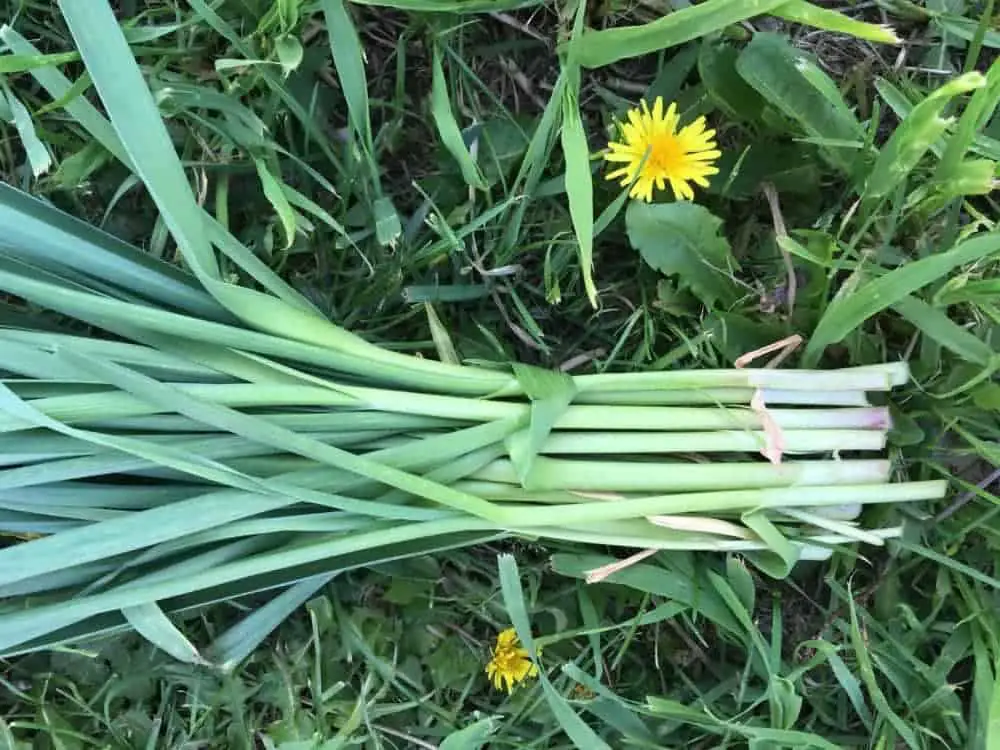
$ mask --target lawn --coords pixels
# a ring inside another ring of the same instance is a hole
[[[573,0],[10,0],[0,16],[0,547],[0,748],[441,748],[878,748],[1000,748],[1000,521],[996,514],[1000,439],[1000,239],[993,196],[1000,159],[1000,11],[992,0],[650,0],[581,4]]]

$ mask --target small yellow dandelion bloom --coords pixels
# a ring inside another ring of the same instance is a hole
[[[505,682],[507,692],[511,693],[515,685],[531,677],[537,676],[537,669],[528,657],[528,651],[520,646],[519,640],[514,628],[508,628],[498,634],[495,646],[492,651],[492,658],[486,666],[485,671],[496,689],[504,689]]]
[[[707,129],[704,115],[677,131],[679,120],[676,104],[672,102],[664,113],[663,97],[657,97],[651,110],[644,99],[640,107],[628,111],[628,122],[621,124],[620,131],[623,142],[609,142],[609,150],[604,157],[606,161],[625,165],[607,174],[608,180],[621,178],[621,185],[625,186],[635,181],[630,193],[631,197],[651,201],[654,188],[664,190],[667,182],[678,200],[692,199],[694,195],[690,182],[705,188],[709,185],[707,177],[719,172],[711,163],[721,155],[714,140],[715,130]]]

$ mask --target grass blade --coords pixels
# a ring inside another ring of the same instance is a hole
[[[739,23],[755,16],[770,13],[788,0],[707,0],[701,3],[671,12],[659,19],[642,25],[587,32],[570,42],[567,49],[569,62],[588,68],[600,67],[622,60],[678,45],[719,31],[730,25]]]
[[[443,144],[458,164],[466,183],[474,189],[486,190],[487,186],[484,177],[466,145],[452,109],[442,63],[439,45],[435,43],[433,53],[432,64],[431,112]]]
[[[1000,233],[992,233],[966,240],[950,250],[908,263],[863,285],[852,294],[836,299],[828,306],[808,342],[803,359],[803,367],[813,367],[818,363],[826,347],[840,341],[874,314],[902,300],[912,293],[944,276],[954,268],[979,261],[1000,252]]]
[[[368,88],[364,65],[364,54],[354,25],[343,0],[321,0],[320,4],[326,17],[326,27],[330,37],[330,45],[335,66],[347,105],[350,122],[358,135],[364,148],[370,155],[373,145],[372,131],[369,111]]]
[[[320,589],[333,579],[333,573],[327,573],[299,581],[231,627],[217,637],[205,651],[207,658],[223,671],[230,672],[252,653],[276,628]]]
[[[857,20],[839,12],[820,7],[805,0],[789,0],[773,10],[772,15],[793,23],[809,26],[837,34],[845,34],[869,41],[887,44],[900,44],[901,40],[889,26],[873,24]]]
[[[531,630],[530,620],[524,601],[524,596],[517,564],[512,555],[505,554],[498,557],[499,578],[505,606],[520,639],[538,669],[539,678],[545,698],[564,732],[580,750],[611,750],[609,746],[573,711],[566,700],[553,686],[540,663]]]
[[[561,136],[561,141],[566,163],[566,189],[570,213],[577,242],[578,256],[586,293],[592,306],[597,308],[597,291],[593,277],[593,248],[594,228],[593,181],[590,165],[590,154],[576,96],[570,85],[565,91],[562,109],[563,118]]]
[[[986,79],[981,73],[968,73],[950,81],[937,89],[915,106],[894,131],[888,142],[882,147],[866,181],[863,198],[869,200],[879,199],[888,195],[905,179],[932,145],[938,141],[950,124],[950,120],[939,116],[954,97],[986,86]]]
[[[130,607],[123,608],[122,613],[133,628],[154,645],[179,661],[192,664],[208,664],[194,646],[165,615],[160,607],[154,603],[146,603]]]

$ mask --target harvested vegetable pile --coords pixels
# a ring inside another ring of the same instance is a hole
[[[832,543],[879,542],[898,528],[865,530],[855,523],[864,505],[941,497],[944,482],[889,483],[891,466],[874,455],[884,447],[889,421],[887,408],[868,405],[867,392],[887,391],[908,377],[903,364],[833,371],[715,370],[574,377],[526,367],[507,372],[448,365],[383,351],[324,321],[287,293],[288,301],[216,282],[242,321],[181,274],[10,188],[1,189],[6,222],[19,229],[0,266],[0,286],[9,293],[135,342],[69,335],[37,326],[38,316],[9,320],[3,331],[1,525],[5,531],[44,535],[0,550],[0,591],[7,600],[0,626],[0,649],[8,653],[98,631],[161,601],[171,609],[291,583],[325,572],[487,540],[509,534],[624,547],[764,551],[753,558],[765,571],[781,576],[799,556],[820,557]]]
[[[899,528],[866,529],[857,522],[865,504],[928,500],[944,494],[945,482],[891,483],[891,464],[879,457],[889,426],[888,410],[867,400],[907,380],[902,363],[829,372],[755,369],[571,376],[527,367],[508,369],[445,364],[385,351],[332,324],[198,206],[151,97],[121,35],[107,35],[104,14],[75,3],[64,10],[111,122],[82,97],[66,105],[104,147],[133,169],[153,196],[191,274],[151,257],[12,188],[0,188],[0,289],[5,293],[0,392],[0,530],[27,538],[0,549],[0,654],[19,653],[131,626],[161,644],[174,639],[164,613],[289,585],[289,608],[338,571],[513,535],[622,548],[744,551],[764,572],[781,577],[798,558],[821,558],[835,543],[879,543]],[[54,72],[42,83],[56,100],[67,93],[70,82]]]

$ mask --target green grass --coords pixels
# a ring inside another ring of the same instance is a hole
[[[1000,570],[995,468],[1000,452],[996,202],[989,192],[1000,155],[1000,72],[993,2],[885,2],[839,18],[800,3],[705,1],[691,14],[660,14],[658,5],[410,1],[361,3],[240,0],[116,4],[127,38],[158,103],[185,171],[172,171],[162,152],[136,153],[156,126],[152,119],[108,126],[76,49],[97,81],[123,74],[94,34],[86,47],[86,5],[65,1],[77,40],[52,2],[12,3],[0,64],[0,174],[7,180],[216,285],[233,282],[318,311],[383,348],[492,367],[512,360],[588,373],[727,367],[741,354],[796,332],[807,339],[791,364],[831,367],[908,360],[914,381],[887,399],[895,419],[888,452],[898,479],[950,481],[950,496],[939,504],[867,509],[866,526],[904,525],[900,540],[838,548],[827,562],[803,562],[777,583],[734,554],[662,552],[592,585],[583,578],[612,556],[568,542],[494,542],[310,579],[278,598],[263,594],[208,608],[179,605],[172,626],[159,611],[131,609],[130,623],[160,642],[202,647],[216,667],[183,664],[135,635],[6,661],[0,689],[0,747],[454,748],[697,747],[991,748],[1000,741]],[[678,101],[686,121],[705,113],[719,132],[722,172],[689,212],[629,208],[591,154],[604,146],[615,122],[643,93]],[[507,695],[491,690],[483,670],[494,635],[511,624],[532,641],[547,676]],[[232,318],[179,275],[131,258],[126,278],[146,298],[226,322]],[[4,295],[0,322],[87,334],[88,328]],[[222,256],[208,250],[203,212],[239,239]],[[903,49],[836,33],[875,37],[886,19],[906,41]],[[57,529],[57,522],[20,512],[22,531]],[[158,212],[154,185],[178,211]],[[198,203],[176,203],[191,184]]]

